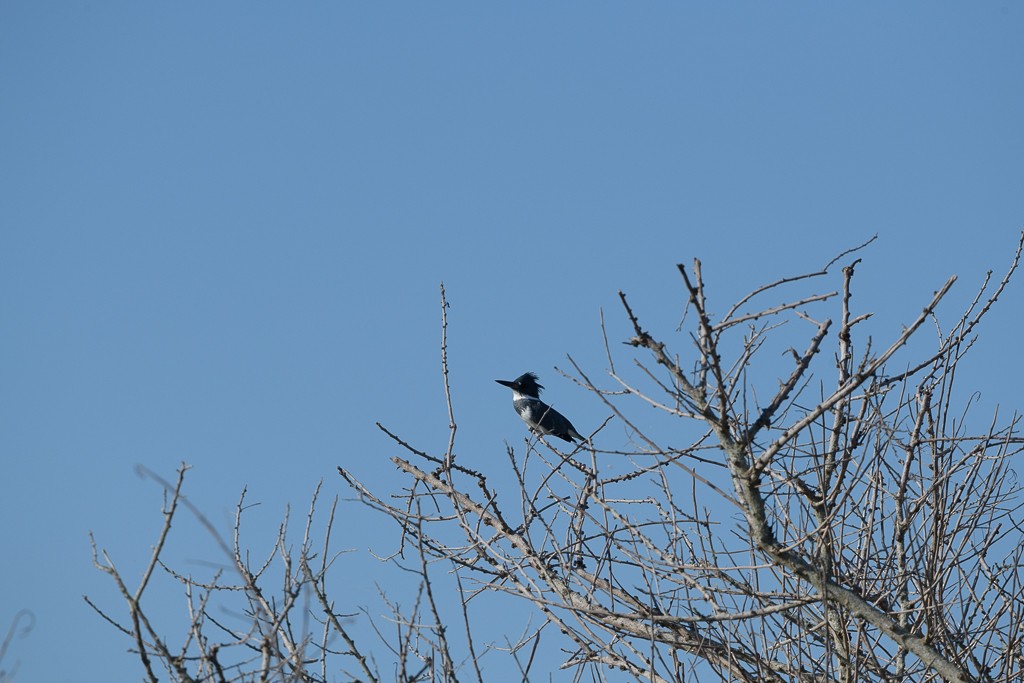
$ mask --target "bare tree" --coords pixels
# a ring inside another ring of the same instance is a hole
[[[328,595],[327,574],[339,554],[329,551],[337,499],[332,502],[321,538],[314,538],[313,527],[320,489],[318,485],[307,514],[301,544],[295,549],[288,538],[288,513],[278,529],[270,555],[255,562],[241,540],[244,513],[247,508],[245,490],[238,501],[231,541],[226,540],[209,520],[190,502],[182,489],[189,466],[182,464],[173,484],[140,467],[142,474],[160,483],[164,489],[163,524],[138,583],[132,588],[107,552],[99,550],[93,540],[94,566],[111,577],[127,606],[127,618],[121,621],[86,596],[85,601],[102,617],[131,640],[147,680],[156,683],[164,675],[174,681],[274,681],[303,683],[328,680],[328,664],[357,680],[377,681],[370,661],[360,651],[345,625],[352,615],[339,613]],[[170,533],[183,508],[193,514],[220,548],[222,556],[209,578],[199,578],[167,566],[163,559]],[[167,627],[155,623],[151,597],[160,578],[178,585],[183,594],[185,614],[174,642],[166,635]]]
[[[619,297],[633,332],[625,342],[635,350],[627,376],[605,335],[610,386],[601,386],[570,358],[577,382],[598,397],[631,435],[632,449],[616,452],[589,446],[565,453],[543,439],[530,439],[521,451],[508,447],[506,473],[515,479],[514,499],[454,459],[455,418],[447,453],[431,455],[391,435],[413,457],[392,459],[411,479],[404,498],[397,504],[363,486],[351,471],[340,472],[365,501],[400,523],[413,550],[444,562],[477,591],[507,592],[532,603],[573,645],[565,665],[600,671],[620,669],[641,680],[706,680],[709,671],[728,681],[1010,681],[1024,677],[1024,599],[1019,486],[1008,459],[1022,450],[1018,416],[993,418],[980,430],[968,412],[972,396],[956,390],[957,368],[975,341],[977,326],[1003,291],[1020,260],[1021,242],[1005,277],[990,287],[989,278],[947,331],[936,312],[957,278],[951,276],[908,324],[880,348],[858,331],[869,316],[854,307],[854,249],[817,271],[762,285],[716,318],[708,307],[701,263],[677,267],[687,293],[679,349],[644,327],[623,293]],[[774,339],[804,336],[803,351],[789,349],[789,369],[758,366]],[[913,345],[910,360],[894,356],[931,324],[936,346]],[[638,414],[640,406],[652,406],[672,421],[668,428]],[[785,293],[798,284],[806,290],[787,301]]]
[[[960,388],[958,368],[977,338],[978,325],[1004,291],[1020,259],[1024,233],[1005,276],[993,282],[989,273],[973,298],[946,329],[939,310],[957,278],[952,277],[882,346],[862,332],[870,315],[854,303],[854,277],[862,244],[815,271],[760,286],[718,316],[709,307],[701,263],[677,267],[684,287],[680,328],[665,335],[643,327],[637,308],[620,292],[628,362],[604,328],[608,378],[597,381],[570,358],[573,379],[605,405],[611,416],[581,445],[568,451],[535,436],[505,451],[486,474],[466,466],[457,455],[456,405],[448,383],[447,304],[442,286],[442,376],[449,409],[449,438],[444,452],[428,453],[381,426],[406,455],[392,459],[408,483],[400,493],[370,490],[353,471],[338,470],[359,499],[398,524],[397,551],[386,559],[410,572],[418,587],[411,609],[383,598],[389,621],[374,644],[357,643],[350,626],[355,610],[342,615],[328,583],[337,556],[330,549],[334,504],[322,537],[314,542],[315,495],[300,546],[289,547],[283,524],[271,558],[254,566],[239,540],[245,498],[239,502],[232,542],[224,541],[182,493],[183,467],[176,483],[165,482],[164,529],[137,587],[132,590],[107,554],[97,552],[96,565],[113,578],[129,610],[125,620],[95,608],[130,639],[149,680],[276,681],[381,680],[381,662],[397,681],[487,679],[484,661],[504,653],[521,680],[550,677],[537,663],[540,648],[559,648],[574,679],[790,681],[1018,681],[1024,679],[1024,541],[1017,518],[1023,501],[1010,459],[1024,448],[1017,415],[975,418],[972,394]],[[227,560],[223,571],[202,583],[162,564],[162,546],[180,506],[188,507],[218,541]],[[142,599],[155,571],[177,580],[186,595],[191,622],[173,647],[151,623]],[[503,643],[482,639],[478,615],[496,600],[529,606],[540,621]],[[226,623],[211,606],[219,599],[241,601],[242,627]],[[266,586],[272,561],[285,579],[274,592]],[[608,447],[620,433],[626,448]],[[772,351],[786,351],[782,368]]]

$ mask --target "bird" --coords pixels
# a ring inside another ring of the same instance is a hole
[[[574,444],[574,439],[582,442],[586,440],[566,417],[540,400],[539,395],[543,386],[539,384],[537,375],[528,371],[514,380],[495,380],[496,382],[513,390],[513,405],[520,417],[534,433],[554,436]]]

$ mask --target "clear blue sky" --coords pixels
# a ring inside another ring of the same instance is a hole
[[[0,567],[0,627],[20,608],[33,610],[37,627],[14,645],[5,666],[20,662],[19,681],[135,680],[140,674],[125,640],[85,608],[83,592],[120,611],[108,580],[90,567],[89,529],[128,573],[141,567],[159,525],[160,490],[133,474],[137,463],[170,477],[180,460],[193,464],[188,492],[223,527],[244,485],[261,521],[272,526],[289,502],[302,510],[320,477],[329,493],[347,495],[334,471],[340,463],[384,491],[400,484],[387,458],[396,451],[373,425],[378,419],[425,449],[443,449],[447,425],[440,386],[438,283],[444,279],[450,299],[451,366],[462,458],[483,470],[504,464],[504,446],[524,433],[496,379],[534,370],[583,431],[605,417],[600,406],[554,372],[569,352],[594,376],[606,368],[598,328],[599,310],[619,320],[615,291],[625,289],[665,333],[676,324],[682,299],[673,264],[701,257],[718,307],[765,280],[819,267],[839,251],[879,234],[865,258],[858,295],[882,334],[910,320],[950,273],[962,276],[954,298],[964,300],[988,268],[1004,269],[1024,219],[1024,7],[1016,3],[354,3],[6,2],[0,4],[0,508],[4,554]],[[1020,408],[1020,319],[1024,290],[1018,280],[982,331],[981,352],[969,368],[986,407]],[[341,546],[389,552],[393,528],[349,503]],[[200,571],[213,554],[185,523],[171,555]],[[372,585],[372,563],[351,559],[351,586]]]

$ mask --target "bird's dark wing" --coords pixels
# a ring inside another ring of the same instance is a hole
[[[574,438],[584,442],[584,439],[577,431],[568,419],[553,408],[545,405],[545,409],[539,420],[539,425],[544,432],[551,434],[568,442],[573,443]]]

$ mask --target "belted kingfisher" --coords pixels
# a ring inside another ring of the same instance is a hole
[[[513,406],[521,418],[534,433],[545,435],[552,435],[571,443],[575,439],[582,442],[586,439],[580,435],[568,419],[539,399],[540,390],[544,387],[537,382],[537,376],[530,371],[513,380],[494,380],[498,383],[513,389]]]

